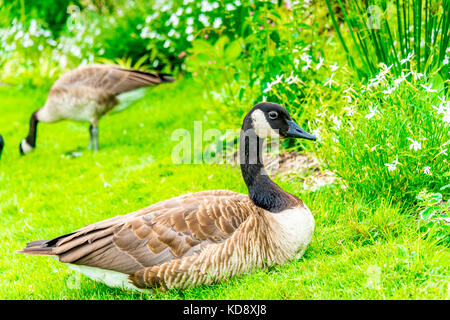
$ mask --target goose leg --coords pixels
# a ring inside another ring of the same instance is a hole
[[[90,134],[89,149],[93,150],[95,152],[99,151],[98,150],[98,128],[97,124],[91,124],[89,130],[90,130]]]

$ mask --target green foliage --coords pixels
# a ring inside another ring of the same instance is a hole
[[[380,30],[366,29],[363,24],[368,14],[354,2],[326,7],[322,2],[224,1],[83,1],[79,10],[56,22],[49,22],[50,5],[40,4],[23,15],[17,1],[0,7],[0,57],[1,81],[13,84],[40,86],[43,90],[0,87],[0,127],[7,143],[0,167],[0,193],[0,215],[5,222],[0,243],[5,254],[0,262],[1,297],[12,298],[172,299],[245,298],[297,299],[320,298],[378,299],[395,298],[448,298],[449,252],[448,210],[449,188],[448,151],[450,147],[448,73],[448,11],[442,11],[449,2],[423,1],[424,14],[418,15],[419,1],[375,2],[383,9]],[[234,278],[217,285],[150,295],[135,294],[108,288],[81,277],[76,291],[66,285],[73,275],[55,261],[14,255],[27,241],[59,235],[89,223],[134,210],[183,193],[209,189],[228,189],[246,193],[238,168],[215,165],[174,165],[169,156],[174,143],[168,138],[175,128],[193,128],[193,120],[203,120],[205,128],[227,129],[240,127],[243,115],[256,103],[263,100],[283,104],[299,124],[318,137],[317,143],[285,140],[284,148],[310,153],[320,160],[321,166],[334,172],[340,179],[313,192],[304,191],[301,180],[277,181],[283,188],[300,196],[313,212],[316,222],[314,239],[305,257],[285,265]],[[109,63],[146,70],[166,68],[181,71],[186,79],[153,89],[151,94],[129,110],[102,120],[101,151],[94,156],[82,147],[88,138],[87,127],[75,123],[62,123],[40,127],[37,151],[23,159],[9,146],[17,144],[23,138],[30,113],[44,103],[48,88],[61,73],[80,65],[94,62]],[[81,151],[79,158],[67,156],[68,148]],[[352,27],[348,34],[339,29],[340,21]],[[68,12],[64,1],[58,13]]]
[[[25,23],[32,20],[36,20],[44,23],[46,27],[50,29],[53,35],[57,36],[64,27],[69,16],[69,6],[72,5],[81,7],[81,1],[77,0],[58,0],[46,1],[24,0],[0,0],[0,7],[6,6],[6,8],[1,10],[8,10],[8,19],[5,21],[10,21],[17,17],[21,22]]]
[[[332,146],[333,152],[329,162],[350,186],[357,189],[360,193],[371,198],[376,198],[382,195],[388,199],[392,198],[402,202],[404,206],[414,204],[414,198],[417,190],[424,187],[430,190],[436,190],[449,181],[447,146],[450,140],[449,121],[443,113],[447,112],[448,98],[444,91],[444,82],[435,81],[431,84],[424,78],[414,78],[411,74],[409,79],[401,76],[397,78],[385,67],[378,75],[379,83],[352,87],[347,93],[341,109],[335,111],[335,115],[329,115],[328,139],[323,143]]]
[[[450,202],[447,201],[443,202],[443,195],[440,193],[431,193],[423,190],[417,195],[417,199],[419,202],[418,207],[421,210],[419,214],[421,224],[421,228],[424,233],[424,237],[431,236],[438,242],[450,247]],[[450,185],[446,185],[439,189],[442,191],[447,191],[446,189],[450,188]]]
[[[148,48],[152,53],[155,67],[168,64],[175,68],[181,68],[187,51],[191,48],[195,39],[208,39],[213,42],[223,36],[233,40],[239,37],[245,37],[248,33],[247,18],[256,12],[264,8],[276,8],[273,3],[266,1],[242,1],[226,0],[221,2],[173,0],[174,1],[160,2],[155,1],[152,7],[152,12],[147,15],[145,23],[139,26],[141,38],[148,40]]]
[[[312,211],[316,224],[313,240],[304,257],[269,269],[259,269],[254,273],[241,275],[217,284],[182,290],[157,291],[152,295],[111,288],[71,271],[67,266],[50,257],[28,256],[15,253],[31,240],[51,238],[72,231],[85,225],[142,208],[156,202],[190,192],[214,189],[227,189],[243,193],[247,191],[238,167],[222,165],[175,165],[170,160],[172,147],[179,142],[170,140],[170,133],[177,128],[187,128],[193,137],[193,121],[204,119],[204,129],[215,128],[209,117],[199,106],[210,104],[202,95],[202,86],[188,79],[155,88],[141,101],[128,110],[103,118],[100,124],[100,150],[96,155],[87,149],[89,134],[87,124],[68,122],[40,125],[36,151],[24,157],[20,156],[16,147],[26,134],[25,124],[34,110],[45,101],[47,90],[0,87],[0,125],[6,144],[0,165],[0,251],[0,299],[94,299],[98,300],[137,299],[448,299],[450,251],[436,242],[437,228],[423,229],[417,222],[418,214],[402,214],[398,205],[391,204],[381,197],[375,201],[367,201],[356,192],[336,186],[329,186],[314,192],[306,192],[298,181],[289,182],[274,178],[281,187],[299,196]],[[77,157],[66,156],[73,149],[81,154]]]
[[[405,63],[408,70],[413,62],[409,59],[410,55],[414,55],[414,61],[416,72],[430,73],[439,70],[442,77],[447,78],[449,74],[449,67],[447,54],[450,37],[450,1],[446,0],[440,1],[429,0],[367,1],[363,2],[355,1],[344,2],[338,1],[331,4],[330,0],[326,0],[333,23],[343,47],[347,54],[350,65],[357,70],[359,76],[366,79],[376,74],[378,64],[383,63],[389,66],[393,65],[393,71],[396,75],[400,75]],[[339,16],[335,11],[339,8],[349,32],[350,40],[344,38],[337,23]],[[355,52],[358,57],[358,63],[354,58]],[[441,63],[447,58],[447,64]]]
[[[230,38],[223,36],[217,40],[208,38],[194,41],[186,56],[186,70],[205,86],[205,93],[213,105],[222,111],[221,116],[238,125],[239,120],[245,113],[248,106],[264,100],[281,103],[287,107],[291,112],[298,113],[300,101],[304,95],[302,82],[310,75],[311,68],[306,67],[307,72],[301,72],[305,65],[320,59],[309,56],[305,58],[306,53],[313,53],[314,49],[310,43],[316,34],[316,30],[307,24],[309,11],[302,6],[298,4],[291,8],[279,7],[263,7],[253,12],[246,18],[244,23],[246,32],[240,37]],[[277,80],[282,74],[286,75],[283,81],[289,78],[288,84],[290,88],[285,91],[282,97],[268,87],[281,82]],[[301,71],[294,77],[293,71]]]

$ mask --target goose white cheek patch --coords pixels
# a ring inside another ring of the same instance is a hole
[[[255,110],[251,115],[253,127],[258,137],[262,138],[266,138],[270,137],[274,138],[279,137],[278,129],[276,132],[273,128],[272,128],[266,119],[265,115],[264,114],[261,110]]]

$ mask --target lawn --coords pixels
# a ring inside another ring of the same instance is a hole
[[[342,188],[338,183],[320,188],[315,191],[305,191],[300,180],[284,180],[274,177],[282,188],[299,196],[310,207],[316,222],[314,237],[305,255],[284,265],[239,276],[215,285],[150,294],[135,293],[107,287],[75,273],[59,262],[48,257],[28,256],[15,253],[32,240],[51,238],[74,230],[88,224],[120,214],[124,214],[177,195],[209,189],[226,189],[246,193],[246,187],[236,166],[193,164],[172,164],[170,151],[179,142],[170,140],[174,129],[184,128],[193,133],[194,121],[202,121],[203,129],[212,128],[211,114],[204,111],[208,103],[203,97],[202,88],[190,79],[180,80],[174,83],[152,88],[146,97],[128,109],[105,117],[100,123],[100,151],[93,155],[88,148],[88,125],[70,122],[51,124],[40,123],[36,151],[24,157],[19,156],[18,144],[27,133],[27,125],[30,114],[45,102],[46,90],[1,86],[0,91],[0,129],[6,143],[0,166],[0,249],[0,299],[412,299],[450,299],[449,265],[450,251],[432,237],[424,237],[416,215],[401,209],[398,202],[390,203],[382,196],[374,200],[365,200],[351,188]],[[313,152],[332,152],[330,148],[317,148]],[[77,151],[76,156],[70,156],[70,151]]]

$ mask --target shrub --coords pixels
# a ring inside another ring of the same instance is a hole
[[[211,38],[194,40],[192,44],[192,49],[187,52],[186,63],[186,70],[192,74],[194,79],[200,80],[205,88],[205,92],[215,109],[221,110],[220,117],[225,117],[236,126],[251,105],[265,100],[283,104],[292,112],[297,114],[301,113],[300,102],[304,94],[304,87],[307,78],[313,78],[317,70],[315,66],[324,61],[315,53],[314,33],[317,29],[308,24],[308,7],[298,4],[290,8],[275,6],[260,7],[258,11],[251,11],[248,17],[242,22],[241,26],[244,31],[240,37],[230,38],[223,36],[217,40]],[[277,86],[284,86],[285,90],[271,90]]]
[[[413,71],[396,77],[385,65],[374,79],[370,79],[368,85],[357,85],[346,88],[341,97],[342,108],[327,115],[327,121],[322,132],[324,137],[322,142],[328,163],[347,183],[360,194],[373,199],[382,194],[387,198],[401,201],[407,206],[414,203],[416,190],[423,187],[435,192],[443,185],[448,184],[449,177],[448,164],[448,147],[450,143],[449,126],[449,99],[444,87],[444,82],[437,73],[432,78]]]

